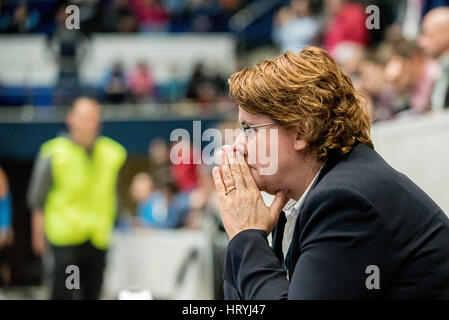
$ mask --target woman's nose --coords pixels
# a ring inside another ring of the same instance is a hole
[[[241,153],[245,156],[247,155],[246,139],[243,133],[243,131],[240,132],[240,133],[233,144],[233,149],[236,153],[237,151]]]

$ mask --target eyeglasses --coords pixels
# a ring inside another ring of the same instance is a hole
[[[241,129],[245,137],[247,137],[255,135],[257,128],[264,127],[272,125],[274,125],[277,123],[269,123],[256,125],[250,126],[248,124],[244,123],[241,125]]]

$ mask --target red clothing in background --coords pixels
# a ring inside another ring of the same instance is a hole
[[[127,81],[130,88],[133,94],[145,96],[151,95],[152,91],[157,83],[148,68],[137,68],[131,72],[128,76]]]
[[[163,6],[160,0],[130,0],[130,6],[135,14],[140,25],[162,25],[167,23],[169,19],[169,15]]]
[[[324,48],[332,55],[335,48],[338,44],[344,41],[350,41],[359,43],[365,46],[369,43],[369,31],[365,25],[367,17],[362,6],[354,3],[348,3],[343,5],[339,12],[336,15],[330,22],[324,34]]]
[[[193,153],[193,148],[190,148],[190,155],[180,155],[182,159],[184,159],[181,163],[177,164],[172,164],[171,168],[172,176],[178,189],[178,191],[183,192],[190,191],[194,189],[198,186],[198,176],[197,167],[198,165],[193,163],[194,156]],[[189,159],[189,161],[185,160]]]

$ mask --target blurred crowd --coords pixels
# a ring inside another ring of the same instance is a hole
[[[150,65],[147,61],[137,61],[134,67],[126,69],[124,61],[117,61],[105,71],[103,77],[96,87],[87,86],[80,81],[79,69],[90,47],[90,41],[84,29],[66,29],[65,22],[69,15],[65,10],[67,6],[63,5],[56,16],[57,25],[48,38],[49,48],[58,66],[59,70],[54,100],[55,105],[70,105],[76,97],[89,91],[91,95],[95,95],[100,101],[110,104],[158,102],[163,103],[173,103],[180,102],[185,100],[195,102],[207,109],[209,103],[221,101],[227,94],[225,81],[220,74],[217,68],[206,66],[200,62],[193,66],[191,75],[185,76],[181,75],[175,62],[169,66],[167,72],[169,76],[164,82],[157,82]]]
[[[449,49],[449,41],[445,35],[448,0],[403,0],[394,2],[383,0],[370,1],[360,0],[293,0],[289,1],[278,1],[272,14],[272,25],[266,27],[270,29],[273,44],[282,52],[289,50],[298,51],[309,44],[324,47],[342,67],[366,99],[376,121],[423,113],[447,107],[446,53]],[[69,2],[51,1],[0,1],[0,31],[8,33],[33,32],[48,33],[50,48],[59,66],[59,71],[54,100],[55,105],[70,105],[74,98],[87,90],[79,80],[79,67],[89,47],[89,33],[96,32],[176,32],[182,31],[205,32],[229,31],[229,17],[253,1],[196,0],[188,1],[166,0],[108,0],[104,1],[82,1],[74,2],[81,10],[81,30],[68,30],[64,25],[69,13],[65,11]],[[227,101],[226,77],[215,68],[199,63],[193,67],[190,76],[181,76],[176,64],[169,66],[169,79],[162,83],[155,78],[151,66],[152,61],[135,61],[135,67],[126,69],[124,61],[117,61],[109,68],[96,88],[89,88],[101,102],[109,104],[157,102],[172,103],[187,101],[199,103],[199,112],[209,112],[219,101]]]
[[[146,32],[224,32],[228,31],[228,20],[238,9],[252,1],[238,0],[122,0],[84,0],[72,1],[50,0],[33,1],[23,0],[1,0],[0,5],[0,33],[52,33],[58,27],[54,19],[69,4],[77,5],[80,9],[81,29],[88,33],[97,32],[119,32],[123,33]]]
[[[155,228],[177,228],[184,227],[196,229],[204,227],[204,222],[208,219],[208,226],[213,225],[219,230],[224,231],[220,216],[218,200],[211,172],[214,166],[215,155],[205,153],[196,148],[188,141],[170,142],[159,136],[150,141],[148,149],[148,165],[146,170],[135,174],[132,179],[128,190],[130,198],[137,204],[134,216],[131,220],[131,226],[137,226]],[[216,129],[220,131],[224,138],[229,132],[237,129],[239,124],[235,121],[223,121],[216,124]],[[125,225],[128,217],[122,216]]]
[[[150,141],[148,156],[148,171],[139,172],[133,178],[129,190],[132,200],[137,203],[135,219],[131,224],[143,227],[158,228],[178,228],[183,227],[194,228],[202,228],[205,217],[219,228],[221,224],[219,214],[218,203],[209,166],[194,160],[195,153],[192,146],[187,142],[183,142],[175,147],[162,138],[157,138]],[[171,161],[172,157],[176,157],[177,161]]]
[[[174,103],[184,101],[196,102],[205,109],[209,108],[209,104],[216,103],[226,99],[227,93],[227,85],[224,78],[214,69],[210,67],[206,67],[203,63],[197,63],[193,68],[192,74],[187,78],[180,75],[176,64],[169,65],[169,76],[167,80],[162,83],[157,83],[150,67],[145,61],[136,63],[136,67],[126,70],[121,62],[114,63],[108,71],[107,69],[104,76],[99,86],[99,93],[100,99],[105,103],[111,104],[132,103],[144,103],[152,101],[167,103]]]
[[[449,24],[449,1],[413,0],[392,2],[380,1],[326,0],[322,2],[311,0],[292,0],[289,5],[282,8],[275,14],[273,26],[273,40],[282,52],[290,50],[297,51],[308,45],[317,45],[325,48],[343,69],[366,100],[375,121],[402,118],[435,110],[440,110],[449,107],[447,71],[449,50],[449,39],[445,31]]]

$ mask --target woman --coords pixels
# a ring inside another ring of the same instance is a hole
[[[363,105],[350,80],[337,66],[332,58],[322,49],[309,47],[297,54],[288,52],[272,60],[266,60],[232,75],[229,80],[230,92],[239,108],[239,117],[243,132],[232,147],[226,146],[220,155],[221,164],[212,171],[220,202],[220,208],[224,226],[230,238],[225,264],[224,278],[225,294],[228,299],[368,299],[449,298],[449,220],[439,207],[409,179],[389,166],[374,150],[369,134],[370,122]],[[269,208],[265,205],[260,194],[261,190],[277,195]],[[260,173],[275,161],[277,169],[268,174]],[[271,232],[273,245],[269,246],[267,237]],[[261,155],[268,155],[269,161],[262,161]]]

